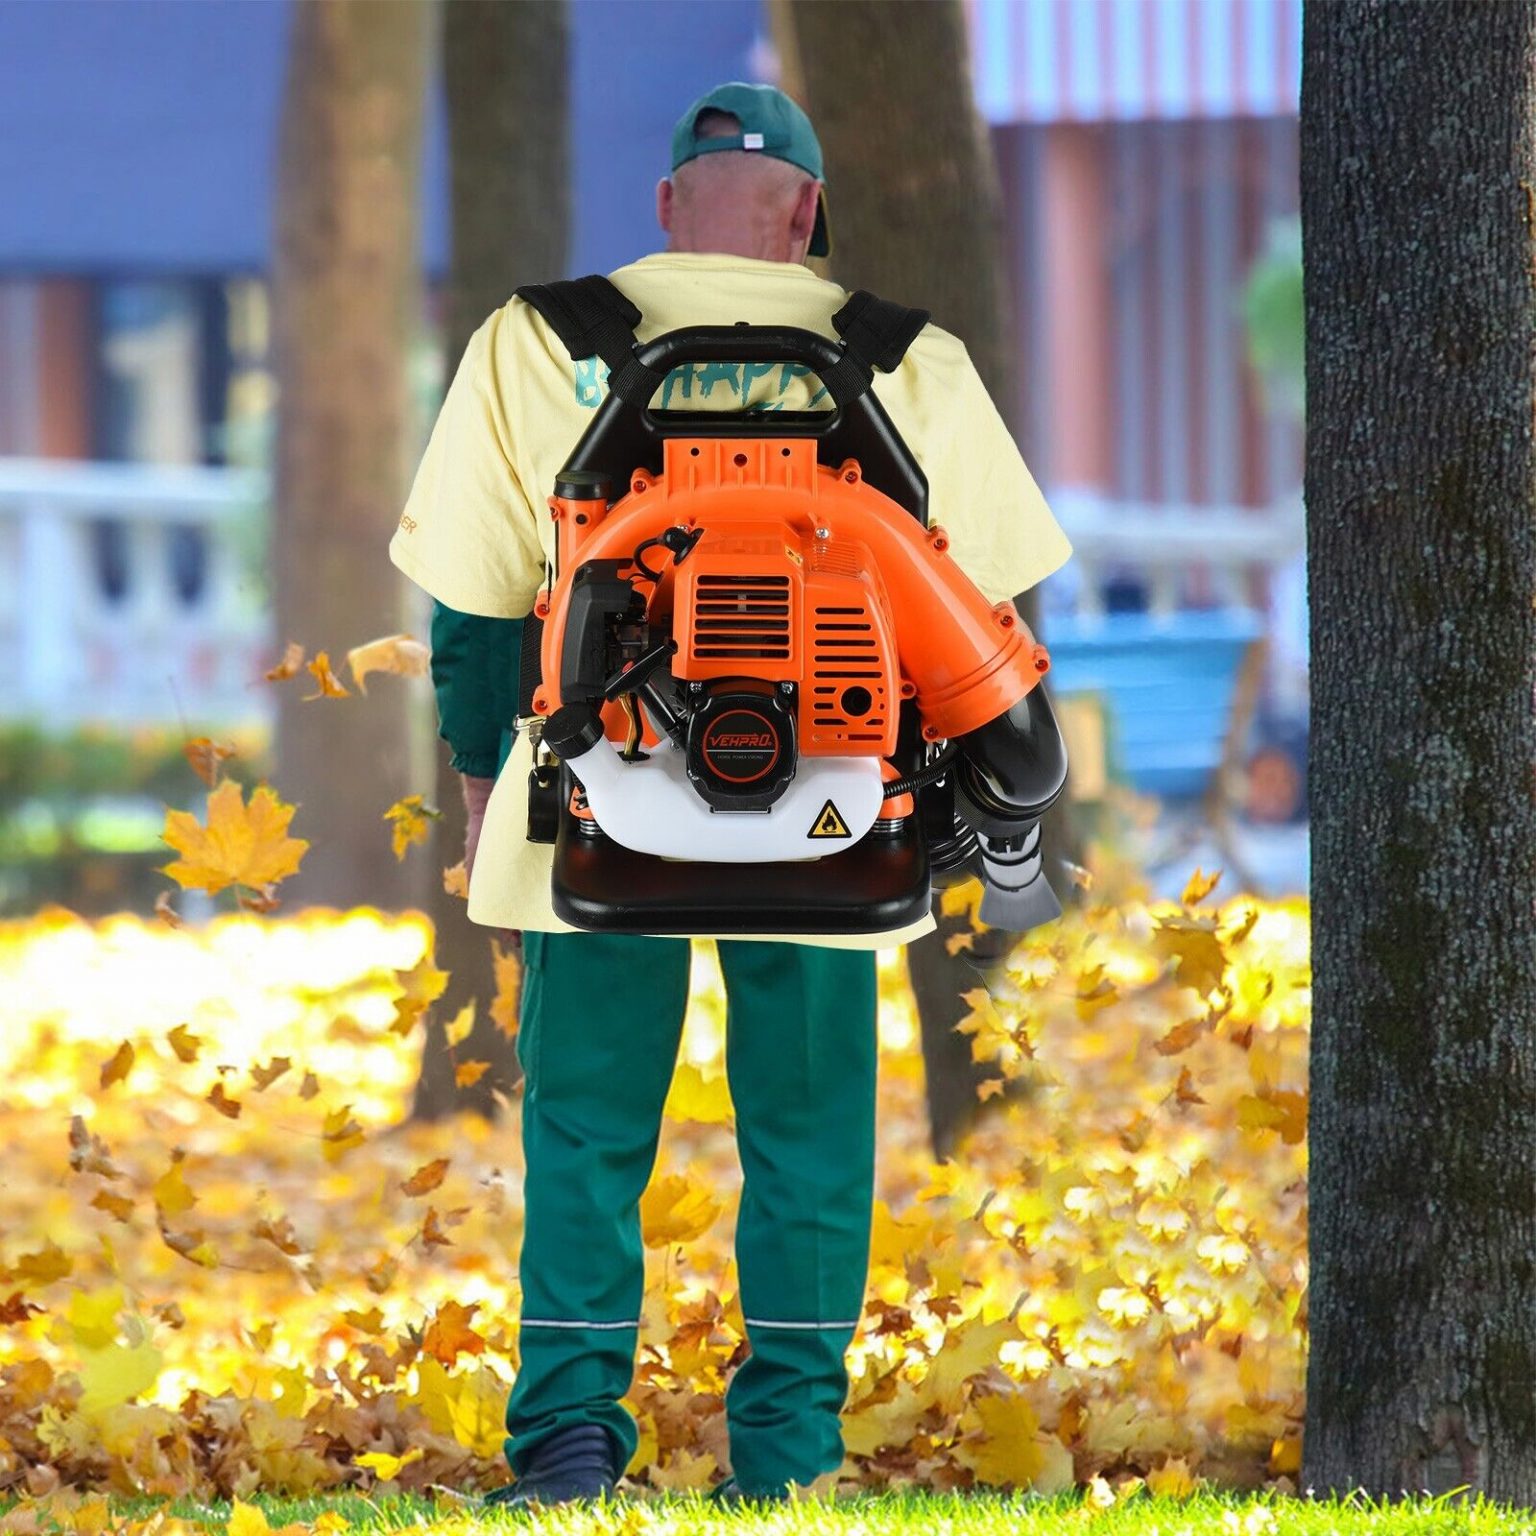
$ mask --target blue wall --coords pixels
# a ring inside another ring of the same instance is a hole
[[[265,270],[270,258],[275,154],[289,16],[288,0],[74,0],[70,3],[0,0],[0,273],[205,273]],[[764,24],[758,0],[572,0],[573,272],[607,270],[655,246],[653,184],[665,171],[671,124],[690,100],[721,79],[753,78],[754,45]],[[430,269],[441,272],[446,258],[446,174],[441,92],[434,88],[425,150],[423,252]]]

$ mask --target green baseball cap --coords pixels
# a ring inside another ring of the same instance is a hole
[[[672,171],[701,154],[727,150],[758,151],[796,166],[820,181],[824,181],[822,149],[807,114],[788,96],[771,85],[731,82],[719,86],[697,99],[677,121],[672,140]],[[695,130],[699,118],[707,109],[730,114],[741,123],[741,133],[718,136],[699,136]],[[830,248],[824,185],[818,196],[818,211],[807,254],[826,257]]]

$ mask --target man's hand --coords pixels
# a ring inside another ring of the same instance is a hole
[[[462,789],[467,818],[464,861],[467,880],[472,877],[473,865],[481,834],[487,805],[495,784],[495,778],[461,775]],[[515,930],[499,928],[492,932],[503,948],[509,947],[521,957],[521,934]]]

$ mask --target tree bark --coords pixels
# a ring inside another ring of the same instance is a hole
[[[1306,311],[1314,990],[1311,1081],[1310,1354],[1303,1482],[1321,1493],[1360,1486],[1376,1495],[1467,1485],[1502,1501],[1536,1502],[1536,810],[1533,806],[1536,667],[1536,470],[1532,426],[1536,322],[1532,97],[1536,15],[1531,4],[1406,6],[1376,0],[1310,0],[1305,13],[1301,152]]]
[[[408,489],[407,347],[419,320],[418,189],[427,10],[421,0],[375,5],[363,0],[317,0],[294,7],[278,170],[277,234],[273,280],[275,361],[280,394],[272,561],[278,636],[326,652],[339,670],[347,648],[401,626],[405,591],[385,548]],[[279,687],[275,754],[280,788],[300,806],[294,828],[312,841],[303,869],[284,889],[285,897],[338,905],[413,906],[423,890],[422,860],[396,861],[382,814],[397,798],[421,790],[429,757],[419,711],[405,687],[376,686],[367,697],[303,699],[312,681],[305,672]]]
[[[445,356],[450,377],[471,335],[521,284],[564,276],[569,238],[568,26],[565,0],[451,0],[443,8],[443,55],[449,123],[452,243]],[[412,1113],[430,1119],[466,1109],[489,1115],[520,1075],[513,1041],[489,1020],[488,1004],[495,991],[489,931],[468,921],[463,900],[446,894],[438,881],[427,903],[437,935],[438,965],[450,973],[449,987],[430,1024]],[[445,814],[434,826],[434,867],[454,865],[463,854],[465,819],[458,773],[450,767],[448,746],[439,740],[436,758],[437,803]],[[458,1088],[441,1023],[473,998],[481,1002],[473,1032],[457,1051],[458,1060],[488,1060],[492,1067],[474,1086]]]
[[[785,88],[802,100],[824,149],[832,243],[831,266],[842,285],[929,309],[935,322],[962,339],[1004,420],[1017,422],[1019,401],[998,179],[988,131],[974,105],[963,7],[959,0],[896,5],[887,0],[769,0]],[[969,1010],[960,994],[977,985],[977,971],[964,953],[949,955],[940,933],[908,947],[908,965],[921,1019],[931,1131],[936,1155],[945,1156],[978,1110],[977,1086],[996,1070],[972,1061],[968,1040],[953,1029]],[[1083,862],[1070,805],[1065,796],[1046,817],[1041,833],[1047,874],[1064,907],[1076,899],[1077,886],[1066,877],[1061,861]],[[1031,592],[1019,604],[1030,627],[1040,633],[1038,602]],[[1007,953],[1012,936],[991,934],[979,942],[983,952]]]

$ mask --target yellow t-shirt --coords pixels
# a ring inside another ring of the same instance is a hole
[[[529,614],[554,556],[555,528],[545,506],[556,476],[607,392],[601,360],[575,361],[533,308],[515,297],[486,320],[470,340],[438,417],[388,553],[397,567],[444,605],[473,614],[514,619]],[[1072,552],[959,340],[930,322],[893,373],[876,373],[872,389],[928,477],[930,524],[944,525],[954,559],[992,602],[1015,597],[1061,566]],[[688,324],[786,323],[835,337],[831,319],[849,294],[800,265],[711,253],[660,253],[617,269],[610,278],[641,312],[640,341]],[[484,925],[539,931],[570,931],[550,905],[551,848],[526,841],[527,780],[532,754],[523,731],[497,780],[486,814],[469,896],[469,917]],[[822,408],[828,404],[818,380],[801,368],[723,363],[678,369],[666,380],[653,403],[679,409]],[[875,948],[906,942],[933,928],[930,916],[906,929],[858,936],[771,936],[836,947]]]

